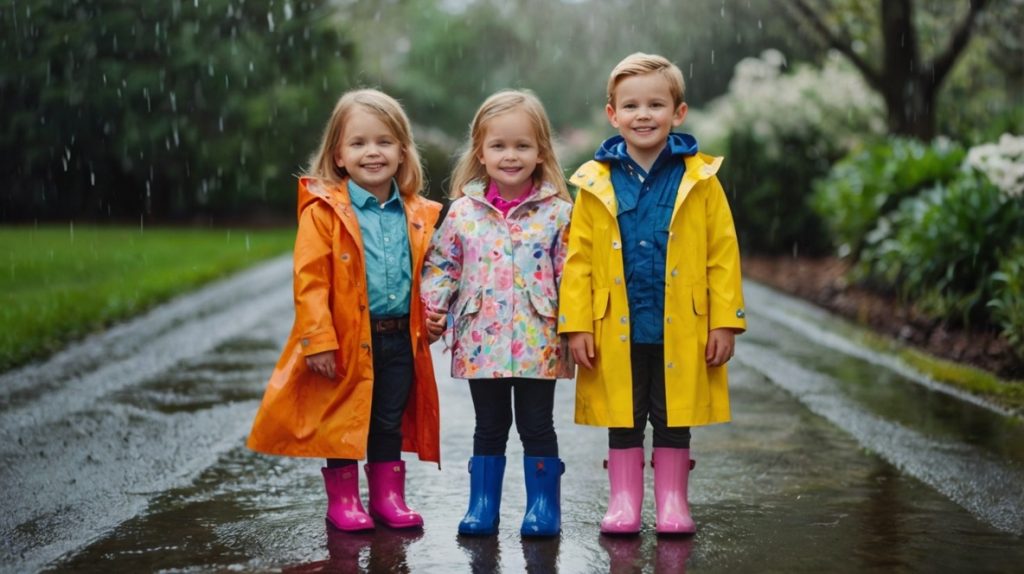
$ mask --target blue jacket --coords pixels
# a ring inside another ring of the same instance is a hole
[[[615,136],[605,141],[595,154],[595,159],[609,164],[611,168],[611,179],[618,207],[617,217],[621,231],[627,290],[631,322],[631,339],[633,343],[663,344],[663,332],[665,289],[664,282],[669,230],[678,188],[685,172],[684,158],[698,153],[696,139],[688,134],[670,133],[665,147],[648,173],[629,156],[623,136]]]

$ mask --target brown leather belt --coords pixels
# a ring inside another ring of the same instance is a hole
[[[378,319],[371,319],[371,332],[377,334],[383,334],[407,331],[409,327],[409,317],[407,316]]]

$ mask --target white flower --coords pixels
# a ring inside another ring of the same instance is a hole
[[[1008,134],[1003,134],[996,143],[982,144],[969,149],[963,164],[965,169],[974,169],[984,174],[1003,194],[1007,198],[1019,198],[1024,197],[1024,136]]]

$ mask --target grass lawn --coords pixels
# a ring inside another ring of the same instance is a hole
[[[295,229],[248,230],[115,227],[86,227],[69,225],[37,227],[0,226],[0,372],[53,352],[69,341],[136,314],[173,296],[272,256],[290,251],[294,241]]]

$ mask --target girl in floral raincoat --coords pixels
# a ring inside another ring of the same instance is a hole
[[[471,487],[469,510],[458,527],[461,534],[493,535],[497,530],[506,445],[513,416],[524,447],[527,508],[520,532],[528,536],[558,535],[560,528],[559,485],[564,466],[559,457],[552,417],[555,379],[572,377],[573,368],[556,328],[558,284],[566,253],[571,201],[551,142],[550,125],[541,103],[531,92],[502,91],[485,100],[471,123],[468,145],[452,177],[452,202],[448,215],[434,237],[423,268],[422,297],[432,318],[427,327],[437,336],[444,328],[443,312],[453,317],[452,377],[468,379],[476,416],[473,456],[469,464]]]

